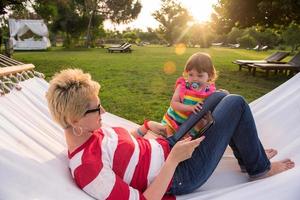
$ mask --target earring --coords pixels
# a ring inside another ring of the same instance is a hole
[[[80,133],[78,133],[77,134],[76,129],[77,128],[73,127],[73,134],[78,137],[81,136],[82,136],[83,132],[83,131],[82,127],[79,127],[80,131]]]

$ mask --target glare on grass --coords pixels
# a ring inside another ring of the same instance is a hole
[[[164,65],[164,69],[163,69],[165,74],[169,74],[167,75],[173,74],[176,70],[176,64],[172,61],[167,61]]]
[[[166,81],[164,81],[163,77],[158,76],[154,76],[151,82],[150,81],[150,86],[148,85],[147,87],[151,93],[156,94],[165,92],[165,88],[167,88],[167,84]]]

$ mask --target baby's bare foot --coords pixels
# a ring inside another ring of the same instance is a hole
[[[270,159],[274,157],[276,154],[277,156],[278,151],[277,153],[277,150],[270,148],[272,149],[265,149],[265,153],[266,153],[268,159]]]
[[[261,179],[264,178],[272,176],[280,173],[293,168],[295,165],[295,164],[292,160],[288,159],[285,159],[280,161],[274,162],[272,162],[271,165],[271,169],[264,175],[260,177],[252,179],[253,180]]]

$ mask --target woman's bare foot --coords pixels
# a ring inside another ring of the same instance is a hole
[[[269,149],[265,149],[265,154],[266,152],[267,157],[269,160],[275,156],[276,156],[278,152],[277,151],[277,150],[271,148]],[[246,173],[247,172],[244,166],[241,166],[241,171],[242,173]]]
[[[274,162],[272,162],[271,165],[271,169],[264,175],[260,177],[254,178],[250,179],[252,180],[255,180],[264,178],[272,176],[280,173],[293,168],[295,165],[295,164],[292,160],[288,159],[285,159],[280,161]]]
[[[269,160],[275,156],[275,154],[276,156],[278,152],[277,151],[277,150],[270,148],[272,149],[265,149],[265,154],[266,152],[267,157]]]

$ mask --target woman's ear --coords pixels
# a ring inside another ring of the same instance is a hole
[[[79,120],[75,119],[68,119],[68,123],[73,127],[79,126],[78,125]]]

